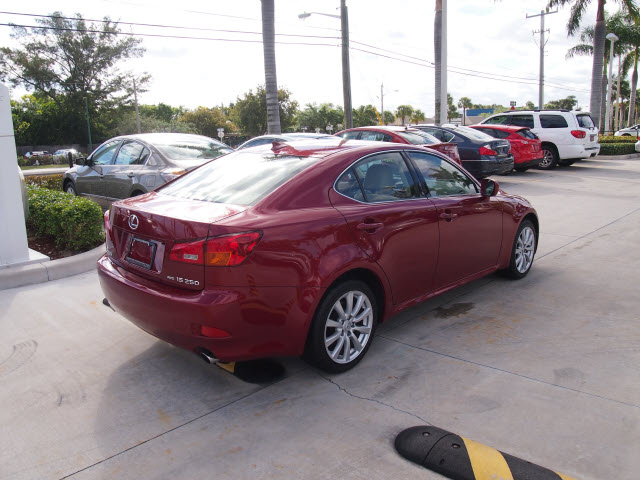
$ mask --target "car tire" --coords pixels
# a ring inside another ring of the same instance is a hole
[[[64,189],[63,189],[65,193],[73,195],[78,196],[78,194],[77,190],[73,181],[69,181],[64,185]]]
[[[536,251],[536,230],[534,224],[529,220],[524,220],[519,226],[515,236],[512,248],[509,267],[503,272],[509,277],[515,279],[520,279],[525,277],[531,269]]]
[[[542,149],[544,156],[538,164],[538,168],[544,170],[550,170],[555,168],[558,164],[559,156],[557,150],[555,146],[551,144],[543,144]]]
[[[373,292],[366,283],[356,280],[349,280],[336,285],[329,290],[317,307],[309,333],[304,355],[305,360],[324,371],[331,373],[339,373],[349,370],[362,360],[372,343],[379,312],[377,301]]]

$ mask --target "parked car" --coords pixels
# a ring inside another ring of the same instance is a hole
[[[23,156],[23,157],[28,158],[47,158],[51,156],[50,152],[44,151],[34,151],[32,152],[26,152]]]
[[[273,143],[273,141],[284,142],[303,139],[315,139],[330,138],[333,136],[326,134],[297,132],[295,133],[289,133],[277,135],[264,135],[252,138],[238,146],[235,150],[239,150]]]
[[[639,137],[640,133],[640,124],[622,129],[619,130],[614,133],[614,136],[632,136]]]
[[[379,141],[418,145],[441,152],[461,165],[460,157],[457,146],[453,143],[443,142],[433,136],[411,127],[403,126],[370,126],[366,127],[358,127],[341,131],[335,135],[345,139],[354,140],[358,140]]]
[[[210,160],[233,151],[230,147],[211,138],[199,135],[170,133],[152,133],[115,137],[103,143],[85,160],[65,172],[63,183],[63,190],[68,193],[90,197],[107,209],[113,200],[144,194],[198,166]]]
[[[99,280],[111,307],[142,329],[166,342],[194,352],[208,362],[245,360],[263,357],[304,354],[305,358],[326,371],[339,372],[351,368],[364,357],[374,338],[376,325],[408,307],[497,270],[504,270],[515,279],[528,274],[536,251],[538,235],[538,216],[527,200],[501,192],[497,182],[486,178],[481,183],[443,154],[417,146],[382,142],[349,142],[336,138],[246,149],[221,157],[147,194],[113,203],[105,215],[106,253],[98,262]]]
[[[451,124],[441,126],[429,125],[415,125],[415,128],[430,134],[444,142],[451,142],[456,144],[460,155],[462,166],[476,178],[481,179],[494,174],[502,174],[511,172],[514,167],[514,158],[511,152],[511,144],[505,140],[496,139],[486,134],[464,126],[458,126]]]
[[[640,139],[637,143],[636,141],[635,147],[635,151],[637,152],[640,152]]]
[[[589,112],[585,112],[562,110],[515,110],[494,115],[481,122],[482,125],[510,125],[530,128],[541,140],[544,157],[537,167],[543,169],[552,169],[559,165],[570,165],[578,160],[593,157],[599,153],[598,130],[595,126]]]
[[[536,167],[543,158],[543,154],[541,146],[541,141],[529,128],[523,127],[496,125],[472,125],[471,128],[487,134],[495,138],[504,139],[508,140],[511,145],[511,150],[514,157],[514,169],[517,171],[525,171],[530,168]]]

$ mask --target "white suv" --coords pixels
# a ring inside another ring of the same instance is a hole
[[[513,110],[494,115],[480,123],[485,124],[510,125],[528,127],[541,139],[544,157],[537,166],[542,169],[554,169],[558,164],[565,165],[570,165],[577,160],[593,157],[599,153],[598,130],[594,124],[589,112],[561,110]]]

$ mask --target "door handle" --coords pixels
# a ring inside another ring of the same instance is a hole
[[[457,216],[457,214],[451,213],[445,213],[447,212],[439,214],[439,217],[444,220],[449,221],[449,222],[454,220]]]
[[[384,224],[382,223],[363,223],[365,222],[358,224],[356,228],[359,230],[369,231],[367,232],[372,233],[378,230],[384,226]]]
[[[130,172],[126,175],[130,178],[134,177],[135,175],[135,173],[134,172]]]

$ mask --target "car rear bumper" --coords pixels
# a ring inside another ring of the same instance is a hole
[[[514,168],[518,169],[527,168],[533,168],[537,166],[544,157],[543,158],[542,154],[540,158],[535,158],[524,160],[517,162],[515,162],[514,167]]]
[[[561,160],[568,159],[574,159],[589,158],[594,156],[598,154],[600,150],[600,144],[596,144],[584,145],[558,145],[557,147],[559,156]]]
[[[209,350],[217,358],[223,361],[245,360],[273,356],[302,354],[310,320],[321,295],[321,288],[291,287],[218,287],[197,291],[182,289],[152,282],[121,268],[104,255],[98,262],[99,280],[105,296],[114,310],[143,330],[164,341],[184,349],[196,352],[202,348]],[[213,338],[201,335],[199,326],[211,327],[228,332],[229,336],[222,338]]]
[[[484,156],[479,159],[467,160],[463,159],[462,162],[463,167],[477,179],[484,178],[491,175],[497,175],[510,172],[514,167],[514,158],[511,154],[501,159],[491,156]]]

